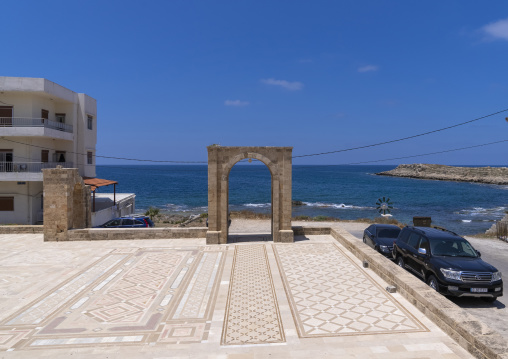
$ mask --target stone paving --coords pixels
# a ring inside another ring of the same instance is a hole
[[[361,267],[360,262],[330,236],[299,237],[296,243],[286,244],[255,240],[251,234],[244,243],[239,235],[232,244],[205,246],[205,239],[188,239],[76,242],[43,242],[41,234],[0,235],[0,358],[68,357],[97,358],[252,358],[272,356],[278,358],[338,357],[351,358],[470,358],[469,354],[397,293],[391,294],[385,291],[386,284],[370,270]]]

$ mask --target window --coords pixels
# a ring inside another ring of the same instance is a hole
[[[131,219],[123,219],[122,222],[122,226],[132,226],[134,223],[135,222]]]
[[[89,115],[88,114],[87,121],[87,127],[90,131],[91,130],[93,129],[93,117]]]
[[[55,151],[54,156],[54,161],[52,162],[59,162],[61,163],[66,162],[66,152],[64,151]]]
[[[56,122],[62,123],[65,123],[65,119],[66,115],[65,113],[57,113],[55,114]]]
[[[0,197],[0,211],[14,211],[14,197]]]
[[[41,109],[41,123],[46,123],[47,125],[48,121],[47,121],[49,118],[49,111],[44,109]]]
[[[11,149],[0,149],[0,172],[12,172],[13,168],[13,150]]]
[[[87,164],[92,165],[93,163],[93,156],[92,152],[87,152]]]
[[[411,233],[411,234],[407,243],[410,246],[416,249],[419,242],[420,237],[419,235],[415,233]]]
[[[411,232],[407,230],[403,230],[400,236],[400,240],[405,243],[407,243],[409,236]]]
[[[10,127],[12,126],[13,108],[12,106],[0,106],[0,127]]]
[[[112,220],[108,222],[103,226],[107,227],[117,227],[121,225],[121,219],[116,219]]]
[[[419,244],[418,249],[421,248],[425,249],[428,253],[429,249],[429,244],[427,238],[423,237],[422,236]]]
[[[49,162],[49,150],[41,150],[41,162],[45,163]]]

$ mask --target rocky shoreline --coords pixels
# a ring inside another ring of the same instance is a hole
[[[437,180],[454,181],[501,185],[508,185],[508,167],[460,167],[432,164],[402,164],[393,170],[377,173],[375,175],[415,178],[420,179]]]

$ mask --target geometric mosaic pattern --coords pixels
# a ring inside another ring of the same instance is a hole
[[[387,292],[371,279],[334,244],[330,243],[292,245],[278,244],[273,246],[276,257],[297,329],[300,337],[316,337],[350,335],[427,331],[421,323],[395,301]]]
[[[44,320],[50,314],[55,311],[67,301],[84,291],[86,287],[103,275],[122,260],[125,256],[116,256],[113,255],[105,257],[96,263],[90,268],[61,286],[50,295],[38,301],[7,322],[8,325],[23,324],[38,324]]]
[[[209,248],[203,247],[115,249],[84,270],[10,316],[0,321],[0,348],[35,348],[109,345],[113,343],[191,343],[206,340],[209,332],[216,297],[224,264],[226,246]]]
[[[183,256],[181,252],[161,252],[157,253],[149,253],[142,258],[135,267],[131,268],[102,295],[93,304],[86,314],[101,323],[138,323],[142,317],[151,306],[158,293],[167,283],[175,269],[181,261]],[[123,271],[120,269],[113,273],[104,281],[92,290],[98,291]]]
[[[267,256],[265,244],[236,245],[227,303],[221,342],[222,345],[235,345],[285,342],[285,338]]]

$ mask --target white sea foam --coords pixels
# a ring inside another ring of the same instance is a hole
[[[187,205],[180,205],[169,203],[164,206],[169,210],[178,211],[184,211],[189,208],[188,207]]]
[[[271,205],[271,203],[248,203],[243,206],[257,208],[263,208],[270,207]]]
[[[461,221],[465,223],[469,223],[473,220],[463,220]]]
[[[343,203],[338,204],[334,203],[311,202],[303,202],[305,206],[314,207],[326,208],[343,209],[372,209],[372,207],[365,207],[361,206],[347,205]]]
[[[480,216],[491,215],[502,216],[504,213],[507,207],[501,206],[500,207],[488,208],[479,207],[475,207],[468,209],[464,209],[457,212],[455,213],[462,215]]]

